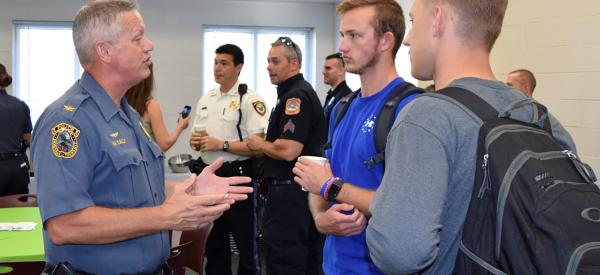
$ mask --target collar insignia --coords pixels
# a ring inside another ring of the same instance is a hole
[[[72,106],[68,105],[64,105],[63,108],[65,110],[69,112],[73,112],[76,108]]]

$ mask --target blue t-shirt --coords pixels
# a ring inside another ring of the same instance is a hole
[[[34,130],[31,149],[38,186],[38,201],[43,222],[57,216],[81,210],[91,206],[126,209],[159,206],[164,200],[164,186],[163,155],[160,149],[144,131],[139,121],[139,116],[127,103],[123,97],[119,107],[87,72],[67,92],[48,107],[39,119]],[[95,274],[132,274],[152,272],[169,257],[169,243],[167,231],[158,232],[123,241],[105,244],[78,244],[56,245],[50,240],[45,227],[43,231],[46,261],[55,265],[62,262],[68,262],[77,270]]]
[[[374,142],[374,132],[378,113],[385,102],[389,94],[396,85],[401,85],[406,82],[399,77],[391,82],[379,92],[369,97],[363,97],[359,96],[352,101],[344,116],[333,132],[332,129],[335,119],[334,115],[330,118],[329,125],[332,148],[326,151],[326,155],[330,163],[334,175],[356,186],[373,190],[377,189],[383,177],[384,169],[383,163],[378,163],[370,168],[363,164],[377,153]],[[327,235],[323,255],[323,269],[326,274],[384,274],[375,266],[370,257],[365,238],[365,230],[361,234],[349,237]],[[414,93],[401,101],[396,111],[395,116],[409,102],[418,95]],[[331,113],[335,114],[338,104]]]

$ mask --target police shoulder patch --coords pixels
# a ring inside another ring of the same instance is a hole
[[[301,100],[298,98],[290,98],[286,100],[285,113],[287,115],[295,115],[299,113],[300,113],[301,105]]]
[[[52,128],[52,151],[55,156],[59,158],[72,158],[76,155],[78,148],[78,137],[80,134],[80,130],[74,126],[67,123],[59,123]]]
[[[263,101],[258,100],[253,102],[252,103],[252,104],[255,110],[260,116],[264,116],[266,113],[266,107]]]

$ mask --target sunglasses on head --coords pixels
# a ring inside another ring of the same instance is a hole
[[[292,48],[297,57],[298,56],[299,56],[297,47],[294,42],[293,42],[291,38],[287,37],[280,37],[276,40],[282,43],[288,47]]]

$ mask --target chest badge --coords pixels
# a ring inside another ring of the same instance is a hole
[[[113,138],[116,138],[119,134],[118,130],[117,132],[112,133],[109,135]]]
[[[237,99],[233,99],[230,103],[229,108],[231,111],[235,111],[236,110],[240,107],[240,103]]]
[[[52,151],[55,156],[59,158],[73,158],[76,154],[78,150],[78,137],[80,134],[80,130],[74,126],[67,123],[60,123],[52,128],[51,132],[52,134]]]
[[[252,104],[255,110],[260,116],[264,116],[266,113],[266,108],[265,104],[261,101],[254,101]]]
[[[288,100],[287,98],[285,109],[285,114],[288,115],[295,115],[300,113],[301,100],[298,98],[289,98]]]

